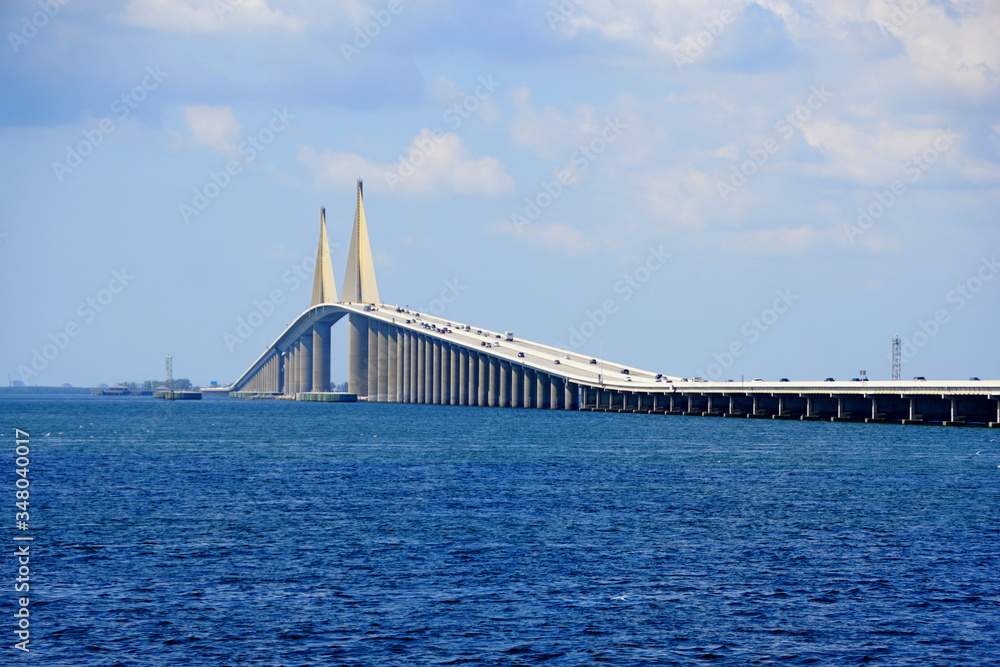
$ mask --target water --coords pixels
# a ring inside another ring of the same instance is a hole
[[[992,430],[786,422],[423,406],[210,400],[167,403],[146,398],[0,398],[0,427],[7,455],[4,496],[14,496],[13,427],[31,433],[31,652],[14,651],[14,558],[3,558],[2,664],[49,665],[741,665],[996,665],[1000,633],[1000,434]],[[12,554],[16,530],[10,528],[4,553]]]

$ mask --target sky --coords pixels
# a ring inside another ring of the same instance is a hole
[[[336,278],[342,286],[357,180],[361,177],[381,299],[390,303],[657,372],[714,379],[891,378],[891,339],[900,336],[903,379],[1000,379],[1000,3],[983,0],[591,0],[472,2],[449,0],[8,0],[0,4],[0,179],[4,204],[0,212],[0,360],[10,382],[81,386],[165,378],[164,358],[172,354],[175,374],[200,384],[233,382],[309,304],[321,206],[325,208]],[[346,381],[346,332],[334,331],[333,379]]]

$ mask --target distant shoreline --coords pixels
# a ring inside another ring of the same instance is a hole
[[[56,386],[52,387],[44,386],[23,386],[21,387],[0,387],[0,395],[7,394],[90,394],[94,388],[90,387],[68,387]]]

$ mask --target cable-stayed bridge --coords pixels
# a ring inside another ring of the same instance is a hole
[[[343,290],[338,297],[327,240],[325,213],[321,211],[320,234],[311,304],[225,392],[235,396],[288,396],[311,401],[330,392],[331,326],[347,317],[349,392],[366,401],[476,406],[608,411],[758,418],[1000,426],[1000,381],[932,382],[928,381],[776,382],[703,382],[636,369],[493,331],[382,303],[379,299],[360,181]]]

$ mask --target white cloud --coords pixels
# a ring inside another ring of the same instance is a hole
[[[690,166],[662,168],[637,175],[634,180],[640,192],[640,198],[647,209],[649,218],[660,226],[664,223],[674,226],[693,228],[703,227],[713,212],[711,208],[718,208],[719,201],[714,184],[707,175]]]
[[[494,157],[473,158],[458,135],[424,128],[417,136],[398,161],[386,164],[376,163],[360,155],[326,150],[319,153],[308,147],[301,147],[297,159],[314,174],[318,188],[338,188],[352,184],[357,177],[361,177],[376,190],[397,192],[405,194],[429,194],[446,191],[466,195],[496,196],[512,192],[515,181],[506,173],[502,164]]]
[[[609,41],[629,43],[652,51],[670,51],[679,50],[687,38],[711,27],[705,24],[721,20],[721,12],[728,11],[734,17],[743,8],[743,4],[729,0],[675,0],[667,4],[661,0],[588,0],[569,16],[567,21],[557,25],[566,37],[571,37],[583,32],[594,32]]]
[[[974,96],[979,96],[997,88],[1000,81],[1000,51],[996,47],[996,35],[1000,33],[1000,3],[960,0],[948,3],[948,10],[929,0],[911,0],[907,2],[885,0],[829,2],[825,0],[804,0],[805,8],[800,12],[786,0],[756,0],[762,5],[782,17],[789,32],[803,44],[822,32],[829,33],[830,27],[851,23],[876,24],[879,28],[876,39],[895,38],[902,44],[904,65],[922,85],[948,88]]]
[[[658,0],[589,0],[578,6],[567,19],[556,26],[564,36],[571,38],[581,33],[594,33],[607,40],[650,52],[688,55],[711,51],[717,41],[727,39],[727,31],[744,19],[740,15],[746,6],[757,5],[779,18],[790,36],[802,50],[827,49],[833,38],[843,40],[852,26],[877,26],[879,30],[866,33],[873,46],[887,39],[897,39],[903,47],[900,64],[921,84],[949,88],[975,96],[986,94],[1000,86],[1000,49],[996,49],[996,35],[1000,34],[1000,3],[977,0],[957,0],[948,3],[948,11],[932,0],[869,0],[796,0],[676,0],[668,4]],[[693,40],[700,40],[701,50],[691,44]],[[723,22],[723,12],[731,12]],[[843,41],[845,50],[851,42]]]
[[[819,229],[803,226],[795,228],[768,229],[740,232],[729,232],[722,236],[720,243],[722,248],[731,252],[747,255],[796,255],[808,253],[824,245],[831,245],[844,242],[843,234],[836,229]]]
[[[521,224],[508,221],[499,221],[492,226],[492,231],[517,238],[532,246],[544,249],[554,249],[572,256],[592,252],[596,246],[593,240],[587,237],[584,233],[565,222],[557,222],[546,225],[534,224]]]
[[[219,152],[230,155],[236,152],[237,145],[242,135],[242,128],[231,107],[221,107],[202,105],[189,105],[182,108],[190,135],[187,140],[190,144],[208,146]]]
[[[553,159],[565,158],[570,150],[600,131],[601,122],[594,106],[585,104],[578,106],[573,112],[566,114],[552,107],[537,109],[532,105],[532,91],[525,86],[515,90],[514,97],[516,114],[511,123],[511,135],[517,145],[542,157]]]
[[[267,0],[131,0],[124,9],[121,20],[128,25],[166,31],[195,32],[221,32],[225,31],[246,32],[270,28],[298,31],[306,27],[303,19],[270,9]]]
[[[959,152],[957,136],[943,129],[931,128],[908,128],[881,122],[868,131],[853,124],[826,120],[817,120],[803,127],[803,135],[810,145],[821,150],[830,162],[826,164],[812,167],[812,171],[822,175],[848,179],[868,185],[885,185],[918,169],[921,176],[932,169],[939,171],[943,165],[955,161],[951,156]],[[925,154],[934,160],[922,161]]]

